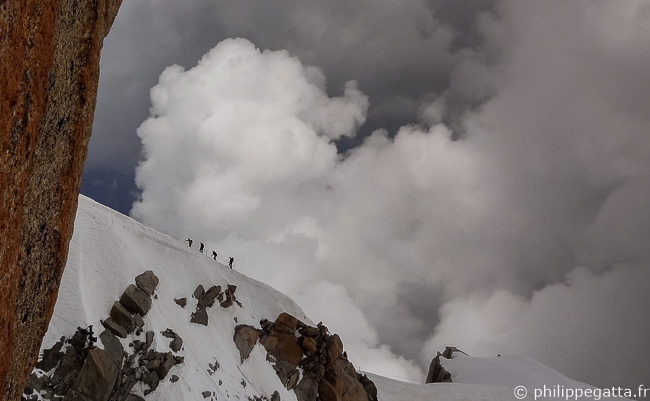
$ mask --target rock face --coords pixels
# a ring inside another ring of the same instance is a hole
[[[82,170],[91,133],[99,72],[99,55],[103,42],[117,13],[121,0],[62,0],[45,2],[38,0],[4,0],[0,6],[0,72],[0,192],[2,204],[0,211],[0,350],[0,400],[13,401],[20,399],[27,378],[37,360],[40,345],[52,314],[60,280],[67,259],[68,245],[72,233]]]
[[[316,327],[308,326],[293,316],[282,312],[273,323],[262,319],[260,331],[248,325],[237,325],[233,338],[243,363],[259,337],[259,343],[267,350],[267,357],[285,388],[294,391],[299,401],[377,401],[377,390],[374,384],[367,376],[358,374],[343,350],[343,343],[337,334],[330,334],[325,326],[319,323]]]

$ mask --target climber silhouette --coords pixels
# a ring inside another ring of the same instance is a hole
[[[217,256],[218,256],[216,251],[213,250],[212,255],[213,259],[216,260]]]
[[[200,246],[199,252],[203,253],[204,249],[204,245],[201,241]]]
[[[190,248],[192,246],[193,240],[190,238],[186,238],[185,241],[188,242]]]
[[[229,259],[229,266],[232,270],[233,266],[234,258],[231,256]]]

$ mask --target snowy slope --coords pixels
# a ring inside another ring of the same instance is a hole
[[[161,352],[169,351],[169,340],[158,334],[169,327],[184,339],[184,348],[177,354],[186,356],[184,364],[174,366],[170,372],[180,377],[179,382],[162,381],[156,391],[146,396],[146,400],[203,400],[202,391],[212,391],[217,400],[240,399],[257,396],[269,396],[278,390],[282,401],[296,400],[295,393],[285,390],[266,358],[266,351],[257,343],[248,359],[240,363],[239,354],[233,342],[233,332],[236,325],[244,323],[258,327],[261,319],[274,320],[282,312],[288,312],[309,324],[313,323],[292,300],[269,286],[249,278],[198,252],[196,245],[190,249],[183,240],[158,232],[89,199],[81,195],[67,266],[64,273],[53,317],[43,343],[43,349],[51,347],[62,335],[71,336],[77,327],[92,324],[97,328],[101,327],[99,319],[106,318],[113,303],[137,275],[151,269],[160,280],[151,309],[145,317],[145,329],[156,332],[153,347]],[[471,358],[456,354],[455,360],[444,360],[444,367],[451,372],[456,383],[420,385],[401,382],[370,374],[378,389],[379,401],[444,401],[477,400],[491,401],[514,400],[513,388],[518,385],[532,386],[545,383],[578,385],[573,381],[534,361],[515,357],[487,358]],[[190,323],[190,315],[197,303],[191,295],[199,283],[207,288],[213,285],[237,284],[236,297],[243,304],[225,309],[216,305],[208,310],[209,322],[208,327]],[[174,302],[174,298],[188,298],[188,305],[183,309]],[[211,376],[207,367],[216,360],[221,367]],[[126,350],[135,336],[131,335],[121,342]],[[146,386],[140,383],[133,390],[142,395]]]
[[[279,390],[282,400],[295,400],[295,394],[283,389],[271,366],[265,359],[266,353],[257,344],[248,360],[241,364],[232,338],[236,316],[239,322],[258,327],[261,318],[275,319],[284,310],[306,322],[310,322],[299,307],[287,297],[270,287],[247,277],[199,253],[197,247],[189,248],[184,241],[158,232],[86,198],[81,196],[67,263],[53,317],[43,344],[44,348],[51,346],[62,335],[72,336],[77,326],[101,327],[99,319],[107,317],[113,303],[134,280],[135,276],[147,270],[152,270],[160,280],[151,309],[145,317],[145,330],[152,330],[157,334],[153,345],[156,349],[168,351],[169,340],[158,334],[170,327],[184,339],[184,350],[178,353],[185,356],[185,364],[172,367],[170,374],[177,374],[181,379],[176,384],[163,380],[157,390],[146,398],[156,400],[203,399],[201,391],[215,391],[220,401],[237,395],[243,399],[247,396],[261,395],[270,396],[274,390]],[[198,284],[205,286],[234,284],[238,286],[236,294],[244,308],[234,305],[226,310],[217,305],[208,310],[210,321],[208,327],[190,323],[190,315],[197,303],[191,296]],[[213,376],[207,372],[208,364],[214,363],[216,359],[221,367]],[[173,298],[187,297],[188,305],[183,309],[174,303]],[[242,378],[248,379],[246,389],[241,384]],[[128,340],[121,340],[127,350]]]

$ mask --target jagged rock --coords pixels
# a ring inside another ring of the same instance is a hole
[[[147,331],[145,334],[145,345],[143,349],[144,350],[148,350],[151,345],[153,341],[154,336],[154,332],[152,331]]]
[[[208,373],[211,375],[218,370],[220,366],[217,360],[215,358],[215,362],[213,364],[211,363],[207,364],[210,369],[209,368]]]
[[[184,356],[176,356],[174,357],[175,365],[182,364],[184,363]],[[218,364],[217,365],[218,367]]]
[[[172,351],[177,352],[181,350],[183,342],[182,338],[178,336],[177,336],[170,342],[169,346]]]
[[[293,336],[288,334],[280,332],[276,334],[267,336],[264,340],[264,342],[260,341],[267,351],[269,353],[275,357],[279,361],[285,361],[291,364],[295,368],[303,357],[303,348],[298,344]]]
[[[114,322],[126,329],[127,333],[131,333],[135,330],[136,326],[133,316],[120,302],[115,301],[112,307],[110,312],[110,316]]]
[[[181,299],[174,298],[174,301],[175,303],[183,308],[187,305],[187,298],[179,298]]]
[[[196,299],[199,299],[205,292],[204,287],[200,284],[199,284],[193,293],[193,297]]]
[[[105,330],[99,335],[100,340],[109,356],[118,367],[121,366],[124,353],[124,349],[121,343],[115,336],[111,331]]]
[[[147,313],[151,306],[151,299],[149,295],[135,285],[129,285],[120,298],[119,302],[125,307],[129,310],[134,313],[138,313],[143,316]]]
[[[281,401],[280,395],[279,395],[278,391],[274,391],[271,396],[270,401]]]
[[[296,386],[300,377],[300,372],[296,369],[292,370],[287,377],[287,378],[285,386],[287,390],[293,390]]]
[[[177,337],[177,335],[172,329],[168,328],[160,334],[164,337],[169,338],[173,338]]]
[[[366,390],[358,379],[356,370],[350,362],[342,358],[339,358],[326,368],[325,378],[331,379],[327,381],[336,385],[335,380],[340,380],[342,391],[342,401],[368,401]]]
[[[235,327],[233,339],[238,350],[240,354],[240,361],[242,364],[244,360],[248,358],[252,349],[259,338],[259,331],[252,326],[248,325],[239,325]]]
[[[233,300],[231,299],[226,299],[220,303],[220,306],[223,308],[227,308],[233,305]]]
[[[228,285],[227,286],[227,291],[232,294],[234,294],[238,286],[230,284]]]
[[[153,295],[156,288],[159,283],[159,278],[151,271],[149,270],[137,276],[136,276],[135,280],[137,287],[144,291],[144,292],[150,296]]]
[[[328,364],[333,362],[339,358],[342,354],[343,350],[343,346],[342,342],[340,338],[336,333],[328,338],[328,340],[326,343],[327,350],[326,357],[326,363]]]
[[[212,393],[209,391],[204,391],[200,394],[202,394],[203,398],[207,398],[211,396]]]
[[[165,378],[170,369],[174,366],[175,362],[174,355],[170,352],[166,352],[168,353],[164,354],[164,358],[162,362],[156,371],[158,375],[158,376],[161,380]]]
[[[88,334],[85,330],[78,327],[76,332],[74,334],[69,340],[69,344],[73,346],[77,351],[77,352],[82,353],[86,346],[88,338]]]
[[[319,333],[319,329],[315,327],[311,326],[307,326],[301,329],[300,328],[299,333],[305,337],[312,337],[314,338],[318,337]]]
[[[102,320],[102,325],[107,329],[117,336],[122,338],[126,338],[128,334],[127,330],[118,324],[110,317],[109,318],[103,321]]]
[[[129,344],[129,345],[133,347],[136,352],[141,353],[146,351],[145,346],[146,344],[143,342],[139,340],[134,340],[133,342]]]
[[[81,370],[76,380],[71,389],[96,401],[107,401],[114,387],[118,373],[118,366],[115,365],[108,352],[98,348],[89,349],[87,357]]]
[[[378,391],[376,385],[369,379],[367,375],[363,374],[364,375],[358,374],[358,380],[363,386],[366,392],[369,401],[378,401]]]
[[[46,372],[48,372],[54,368],[55,368],[59,361],[63,355],[61,349],[65,340],[65,337],[61,337],[59,341],[55,343],[53,347],[49,349],[45,349],[43,352],[43,358],[36,364],[36,368],[40,369]]]
[[[319,331],[319,336],[320,336],[324,337],[328,335],[329,331],[327,327],[320,322],[317,324],[317,328]]]
[[[215,300],[221,292],[221,287],[214,285],[208,289],[205,293],[200,296],[198,301],[197,308],[202,309],[208,308],[213,306]]]
[[[293,389],[299,401],[312,401],[318,399],[322,401],[376,401],[377,392],[373,382],[365,376],[358,375],[355,368],[347,359],[340,336],[334,334],[330,335],[327,327],[319,323],[317,327],[307,326],[298,319],[286,313],[281,313],[273,324],[265,319],[260,322],[262,328],[259,341],[267,351],[267,359],[272,365],[282,383],[288,389]],[[299,363],[303,373],[302,379],[298,380],[299,376],[295,363]],[[296,339],[296,331],[301,336]]]
[[[276,319],[273,329],[277,331],[284,331],[291,334],[294,334],[296,330],[300,327],[306,326],[299,320],[293,316],[287,313],[283,312]]]
[[[451,382],[452,380],[451,373],[445,370],[442,366],[440,362],[440,357],[448,359],[453,359],[453,352],[463,352],[454,347],[447,346],[443,352],[444,353],[437,352],[437,354],[432,360],[429,366],[425,382],[426,383]]]
[[[143,316],[138,313],[137,312],[134,316],[134,321],[137,327],[139,328],[143,328],[145,323],[142,317]]]
[[[141,397],[135,394],[129,394],[125,399],[124,401],[143,401],[145,400]]]
[[[310,356],[315,354],[317,350],[317,344],[315,339],[311,337],[303,337],[301,341],[301,345],[306,355]]]
[[[208,318],[207,311],[204,309],[200,309],[193,313],[192,313],[191,317],[190,322],[203,325],[206,326],[208,325]]]
[[[78,369],[81,367],[81,363],[82,357],[76,349],[75,347],[71,346],[66,349],[62,358],[59,364],[54,373],[54,377],[62,378],[68,375],[68,373],[76,368]]]
[[[150,371],[154,371],[160,367],[162,361],[159,359],[154,359],[149,361],[148,361],[146,365],[145,364],[146,369]]]
[[[160,380],[158,375],[154,370],[147,375],[143,381],[143,383],[149,386],[149,390],[145,390],[144,394],[147,395],[157,389]]]
[[[176,375],[172,375],[170,379],[170,380],[172,383],[176,383],[179,379],[180,378]]]

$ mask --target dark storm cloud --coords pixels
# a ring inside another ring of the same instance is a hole
[[[449,85],[449,75],[454,66],[470,56],[459,48],[451,50],[452,42],[458,39],[470,46],[473,39],[464,38],[466,32],[472,31],[477,13],[486,9],[488,2],[476,2],[477,6],[464,5],[461,13],[449,5],[456,2],[435,1],[430,4],[417,0],[378,3],[371,1],[237,1],[189,1],[182,7],[170,0],[125,2],[106,41],[102,56],[101,77],[97,109],[87,168],[102,167],[131,172],[139,158],[141,148],[134,129],[148,116],[149,91],[164,68],[172,63],[191,67],[205,52],[227,37],[245,37],[263,49],[286,49],[306,63],[319,66],[328,78],[328,90],[333,95],[338,95],[345,81],[355,79],[363,91],[373,99],[365,132],[388,127],[394,130],[417,119],[417,111],[423,99],[447,90]],[[479,38],[472,32],[471,38]]]

